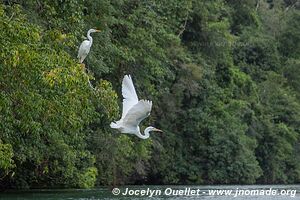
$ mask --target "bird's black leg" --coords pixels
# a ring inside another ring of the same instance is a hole
[[[90,65],[86,64],[84,68],[85,73],[88,75],[91,71],[90,71],[88,66]],[[88,78],[89,87],[90,85],[91,89],[95,90],[95,89],[89,79]]]

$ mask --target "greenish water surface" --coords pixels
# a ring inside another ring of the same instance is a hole
[[[228,199],[243,200],[241,199],[250,200],[266,200],[270,199],[281,200],[285,200],[300,199],[300,185],[247,185],[243,186],[237,185],[224,186],[220,185],[221,186],[123,186],[113,190],[110,188],[105,187],[86,190],[71,189],[47,190],[8,191],[0,193],[0,200],[111,200],[122,199],[126,200],[133,199],[139,200],[148,199],[157,200],[162,199],[175,200],[186,199],[221,200]]]

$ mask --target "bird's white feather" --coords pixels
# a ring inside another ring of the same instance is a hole
[[[150,136],[149,132],[152,131],[159,131],[159,130],[151,126],[147,127],[144,131],[144,134],[142,134],[139,127],[140,122],[149,116],[152,108],[152,102],[148,100],[141,100],[139,101],[131,78],[129,75],[125,75],[123,79],[122,85],[123,105],[123,110],[121,119],[115,122],[112,122],[110,125],[111,128],[119,130],[121,133],[134,134],[140,138],[142,139],[146,139]]]
[[[141,100],[136,104],[127,112],[126,116],[122,119],[122,123],[123,125],[126,129],[135,130],[139,126],[140,122],[149,116],[152,108],[152,102],[147,100]]]
[[[122,86],[123,105],[123,107],[122,115],[121,119],[125,118],[126,115],[131,108],[138,103],[138,99],[133,83],[130,75],[125,75],[123,79]]]
[[[90,50],[91,46],[91,41],[87,40],[84,40],[81,44],[78,52],[78,56],[77,56],[80,61],[80,63],[82,63],[88,54]]]

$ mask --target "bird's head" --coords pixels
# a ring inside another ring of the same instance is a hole
[[[90,33],[98,32],[102,32],[100,30],[96,29],[90,29],[90,31],[89,29]]]
[[[149,132],[152,131],[158,132],[162,133],[163,131],[154,127],[150,126],[147,128]]]

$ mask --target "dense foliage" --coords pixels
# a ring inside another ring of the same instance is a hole
[[[295,0],[189,0],[185,1],[149,0],[95,0],[91,1],[77,0],[3,0],[0,7],[0,188],[92,187],[96,185],[135,184],[205,184],[300,183],[300,4]],[[151,99],[154,103],[151,116],[143,122],[142,129],[151,124],[165,131],[162,135],[153,133],[150,140],[141,140],[136,137],[119,133],[109,128],[109,123],[119,117],[121,101],[120,87],[124,74],[132,74],[138,94],[141,98]],[[90,27],[102,29],[102,33],[95,33],[93,47],[86,61],[87,73],[77,61],[76,56],[79,44]],[[88,79],[95,85],[96,91],[90,89]]]

